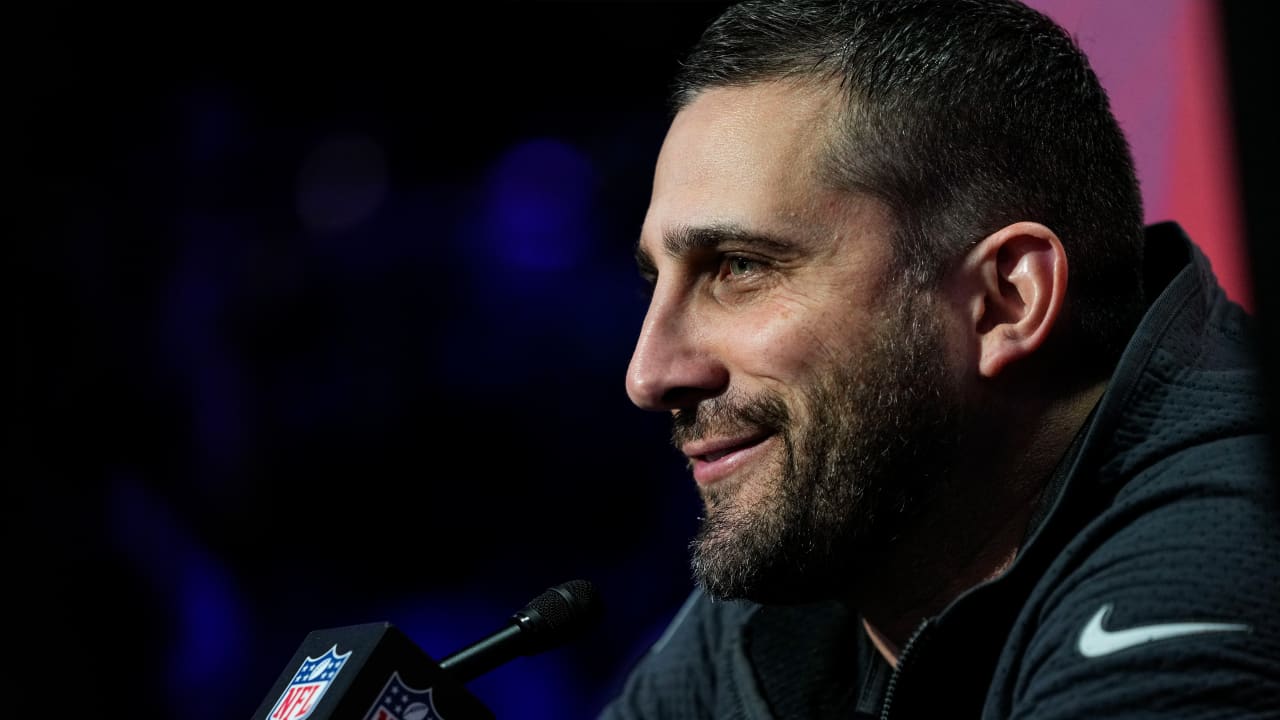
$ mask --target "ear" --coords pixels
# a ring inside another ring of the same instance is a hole
[[[971,338],[979,349],[978,368],[982,377],[995,378],[1010,365],[1031,355],[1045,342],[1060,316],[1067,288],[1068,269],[1065,251],[1055,233],[1045,226],[1035,222],[1019,222],[1005,227],[980,241],[965,257],[959,269],[957,290],[962,293],[969,312]]]

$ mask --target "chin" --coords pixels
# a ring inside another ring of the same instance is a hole
[[[714,514],[703,526],[691,544],[691,566],[695,580],[709,596],[720,599],[743,599],[770,605],[794,605],[842,598],[848,595],[858,576],[856,558],[860,553],[846,545],[837,553],[829,547],[816,551],[809,539],[813,534],[780,532],[779,526],[752,528],[762,532],[750,532],[743,528],[730,527]]]

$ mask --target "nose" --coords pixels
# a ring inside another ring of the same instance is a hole
[[[656,292],[645,317],[627,372],[626,387],[629,398],[638,407],[649,410],[668,411],[691,407],[700,401],[723,393],[728,384],[729,374],[728,369],[708,340],[709,330],[679,297],[661,297]]]

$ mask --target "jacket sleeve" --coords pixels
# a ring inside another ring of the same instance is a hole
[[[1058,580],[1018,620],[1026,639],[1011,671],[1016,678],[1004,718],[1051,720],[1071,718],[1229,718],[1239,720],[1280,718],[1280,519],[1274,481],[1259,478],[1262,469],[1230,459],[1265,455],[1249,439],[1237,438],[1215,442],[1215,451],[1169,461],[1146,470],[1144,480],[1124,489],[1112,507],[1056,560]]]

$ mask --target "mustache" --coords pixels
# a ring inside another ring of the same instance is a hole
[[[790,422],[790,414],[784,402],[775,395],[765,394],[749,397],[740,393],[727,393],[721,396],[703,401],[688,410],[677,410],[672,416],[671,443],[678,449],[687,442],[714,435],[727,435],[739,432],[764,429],[775,432],[781,432]]]

